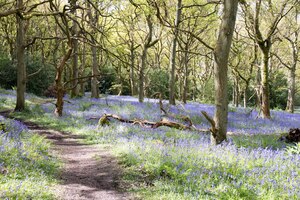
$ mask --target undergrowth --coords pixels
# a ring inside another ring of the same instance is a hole
[[[49,149],[50,145],[43,137],[30,133],[24,125],[18,121],[6,119],[0,116],[0,123],[2,124],[0,134],[0,199],[55,199],[54,191],[50,189],[56,184],[55,175],[59,166],[58,161],[49,154]]]
[[[178,130],[162,127],[155,130],[134,125],[124,124],[112,121],[109,126],[98,127],[97,120],[89,118],[95,116],[99,117],[104,113],[116,113],[128,117],[134,117],[155,120],[159,114],[153,112],[155,107],[150,107],[151,103],[143,104],[134,104],[113,100],[107,107],[105,102],[95,100],[91,102],[79,103],[83,101],[90,101],[86,99],[76,99],[66,106],[63,118],[57,118],[52,115],[53,105],[41,107],[31,105],[28,111],[17,116],[32,120],[39,124],[60,130],[69,131],[85,136],[85,142],[92,144],[109,144],[124,167],[124,182],[131,186],[129,191],[144,199],[164,199],[168,200],[195,199],[259,199],[263,200],[284,199],[299,199],[300,172],[299,165],[300,161],[299,148],[295,146],[287,146],[283,143],[278,141],[279,136],[277,133],[283,131],[280,127],[276,131],[273,126],[274,122],[258,119],[253,119],[245,110],[237,109],[231,109],[231,124],[239,128],[243,134],[229,136],[229,142],[223,145],[215,146],[210,145],[209,135],[205,134]],[[205,122],[202,118],[192,114],[192,119],[199,124]],[[285,113],[281,112],[274,116],[274,121],[284,119]],[[274,130],[277,134],[264,134],[259,132],[264,129]],[[296,124],[298,119],[293,114],[290,121]],[[248,116],[252,124],[248,125],[243,116]],[[257,124],[255,128],[248,128]],[[196,109],[194,103],[192,108]],[[208,106],[207,110],[211,112]]]

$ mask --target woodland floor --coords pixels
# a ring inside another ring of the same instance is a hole
[[[110,154],[108,147],[101,147],[93,145],[88,145],[81,142],[81,137],[73,134],[52,130],[27,121],[22,121],[31,131],[44,136],[52,143],[52,154],[58,157],[62,160],[63,166],[59,175],[60,183],[55,189],[59,199],[66,200],[121,200],[134,199],[128,194],[121,191],[120,176],[122,171],[115,157]],[[0,114],[4,116],[8,113],[0,113]]]

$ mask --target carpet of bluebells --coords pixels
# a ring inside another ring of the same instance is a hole
[[[255,110],[240,108],[230,108],[228,131],[233,133],[229,138],[229,142],[215,147],[210,145],[210,138],[207,134],[173,129],[165,127],[153,129],[111,120],[109,126],[99,127],[96,117],[100,118],[104,114],[117,114],[125,118],[135,119],[144,119],[152,121],[159,121],[161,117],[158,101],[153,99],[146,99],[144,103],[138,103],[137,98],[122,96],[108,96],[98,99],[92,99],[86,96],[78,99],[69,99],[65,104],[63,117],[58,119],[53,116],[54,105],[50,103],[35,103],[38,98],[33,96],[28,96],[30,111],[27,117],[37,122],[51,127],[74,132],[84,135],[87,143],[110,144],[127,169],[124,177],[129,183],[138,185],[136,191],[145,199],[271,199],[300,199],[300,155],[289,150],[290,146],[278,141],[280,135],[292,128],[300,126],[300,114],[292,114],[281,111],[271,111],[272,120],[257,118],[259,113]],[[166,109],[173,114],[182,115],[188,115],[197,128],[209,128],[209,123],[201,116],[200,111],[205,111],[213,117],[214,106],[192,102],[185,105],[170,106],[164,101]],[[12,94],[0,95],[0,98],[14,98]],[[170,120],[178,121],[179,119],[174,118]]]
[[[18,121],[6,119],[0,116],[1,129],[0,132],[0,199],[54,199],[54,196],[49,189],[55,182],[53,177],[57,167],[57,163],[48,153],[49,145],[45,140],[45,139],[39,136],[28,132],[28,128]]]

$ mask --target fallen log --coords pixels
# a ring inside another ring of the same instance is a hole
[[[200,132],[209,132],[209,130],[205,129],[198,129],[194,126],[187,125],[180,123],[171,121],[165,118],[163,118],[159,121],[158,122],[154,122],[146,120],[138,119],[130,119],[122,118],[121,116],[113,114],[104,114],[104,115],[100,117],[98,124],[101,126],[109,125],[109,123],[110,119],[114,119],[124,123],[137,124],[143,127],[146,127],[155,129],[159,127],[164,126],[181,130],[188,130]],[[89,119],[98,119],[95,117],[91,118]]]
[[[284,141],[288,143],[296,143],[300,142],[300,129],[298,128],[292,128],[290,129],[288,134],[279,138],[280,141]]]

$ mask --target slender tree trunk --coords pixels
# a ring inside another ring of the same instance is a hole
[[[290,43],[292,48],[293,62],[289,69],[288,80],[288,93],[287,106],[286,110],[289,112],[294,113],[295,95],[296,91],[295,87],[296,83],[295,84],[296,74],[295,75],[296,70],[298,61],[298,34],[298,30],[294,32],[295,39],[294,41],[290,39],[289,40]],[[296,21],[298,19],[296,14]],[[298,13],[297,9],[296,12],[297,13]]]
[[[247,84],[246,85],[243,92],[243,100],[244,108],[247,108],[248,94],[249,85],[249,81],[245,83]]]
[[[185,49],[186,51],[184,53],[184,73],[183,90],[183,103],[187,103],[188,94],[189,86],[189,72],[190,74],[189,70],[188,61],[189,63],[188,54],[188,45],[186,45]]]
[[[25,49],[24,45],[25,35],[25,24],[23,19],[18,15],[16,15],[17,25],[16,47],[17,70],[17,91],[16,104],[15,111],[23,111],[25,108],[25,102],[26,82],[26,75],[25,54]],[[23,0],[17,0],[17,7],[23,7]]]
[[[240,92],[239,89],[239,83],[237,75],[235,78],[235,90],[234,88],[235,92],[235,107],[238,107],[239,103]]]
[[[79,95],[79,90],[78,79],[79,75],[78,58],[78,42],[77,38],[73,38],[72,40],[73,52],[72,61],[73,59],[72,68],[72,79],[74,79],[72,82],[71,98],[78,97]],[[72,29],[72,35],[73,37],[77,37],[78,35],[78,29],[77,24],[74,20],[73,22]],[[76,17],[76,0],[72,0],[71,3],[72,11]]]
[[[99,72],[98,67],[98,63],[97,50],[95,46],[93,46],[91,47],[92,53],[92,73],[93,77],[91,79],[91,97],[94,98],[99,98],[99,93],[98,78]]]
[[[84,69],[86,64],[86,53],[85,55],[86,49],[86,45],[87,44],[83,43],[83,48],[81,60],[81,66],[80,68],[81,76],[83,76]],[[83,80],[80,80],[80,94],[81,96],[85,96],[85,80],[81,79]]]
[[[294,109],[295,95],[295,79],[296,75],[295,74],[295,66],[291,66],[293,67],[289,70],[288,79],[288,93],[287,108],[286,108],[288,112],[294,113]]]
[[[132,96],[136,95],[137,91],[136,93],[136,86],[135,79],[134,70],[135,62],[134,45],[133,41],[131,41],[130,48],[130,82],[131,92]]]
[[[175,105],[175,78],[176,60],[176,50],[178,35],[178,27],[180,22],[181,12],[181,8],[182,0],[178,0],[177,3],[176,13],[175,24],[174,36],[172,42],[170,56],[170,70],[169,89],[169,102],[171,105]]]
[[[226,139],[227,128],[228,104],[227,86],[228,74],[228,61],[230,49],[232,41],[233,33],[235,25],[237,9],[238,5],[238,0],[225,0],[224,3],[222,20],[219,31],[219,34],[214,54],[215,64],[214,72],[215,76],[215,105],[216,107],[214,119],[216,128],[216,132],[212,134],[211,140],[212,144],[219,144]]]
[[[143,102],[144,100],[144,85],[145,79],[144,74],[146,63],[147,56],[147,52],[148,48],[146,47],[144,47],[142,52],[140,64],[139,71],[139,102]]]
[[[236,104],[235,100],[236,102],[236,89],[235,91],[236,85],[234,84],[236,84],[234,80],[233,84],[232,93],[232,104],[235,105]]]
[[[96,39],[92,37],[91,40],[92,40],[94,45],[91,46],[92,58],[92,75],[93,77],[91,79],[91,97],[94,98],[99,98],[99,68],[98,70],[99,65],[97,51],[97,49],[95,45],[97,43],[93,40]],[[92,35],[94,36],[96,31],[98,16],[97,12],[94,17],[92,14],[90,2],[87,2],[88,13],[89,21],[90,25],[92,29]]]

